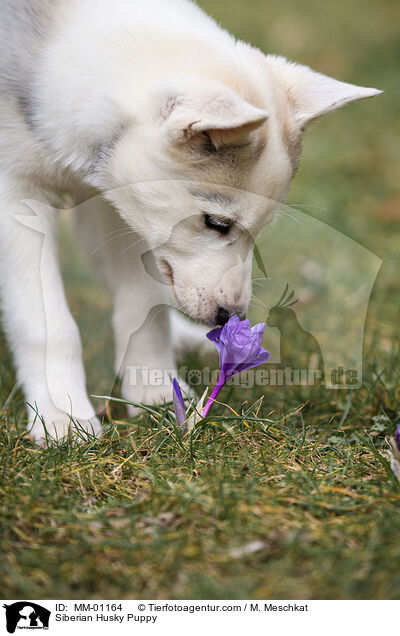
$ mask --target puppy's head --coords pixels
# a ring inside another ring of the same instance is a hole
[[[194,318],[210,325],[225,323],[232,314],[245,315],[251,294],[251,269],[254,241],[262,226],[273,218],[285,196],[298,162],[303,131],[312,120],[346,103],[375,95],[380,91],[340,82],[278,57],[266,56],[244,44],[237,44],[237,55],[247,63],[236,73],[211,73],[213,80],[203,74],[192,77],[185,75],[168,84],[158,85],[151,98],[125,129],[114,149],[107,167],[108,196],[135,230],[141,233],[154,251],[158,266],[178,306]]]

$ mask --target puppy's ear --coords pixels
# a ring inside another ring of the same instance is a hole
[[[243,145],[249,141],[251,133],[261,126],[268,118],[267,112],[252,105],[234,93],[226,90],[226,93],[185,97],[180,99],[168,115],[167,122],[170,140],[177,143],[190,142],[206,135],[216,150],[222,146]]]
[[[267,60],[275,76],[285,91],[297,123],[302,129],[306,127],[308,123],[319,117],[351,102],[374,96],[383,92],[377,89],[362,87],[339,81],[320,73],[314,71],[308,67],[290,62],[282,57],[268,55]]]

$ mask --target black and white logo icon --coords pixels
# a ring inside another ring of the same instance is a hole
[[[8,633],[13,634],[16,629],[48,629],[49,621],[51,612],[45,608],[30,601],[22,601],[7,605],[3,605],[6,611],[6,626]]]

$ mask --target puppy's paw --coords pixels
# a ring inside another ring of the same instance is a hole
[[[137,385],[126,387],[122,386],[122,396],[124,400],[135,403],[135,405],[127,405],[127,408],[129,417],[133,417],[143,412],[139,405],[160,406],[166,403],[172,401],[172,386],[145,386]]]
[[[101,438],[102,431],[99,419],[95,416],[89,419],[77,419],[58,409],[47,412],[42,416],[37,415],[31,424],[28,428],[29,436],[33,441],[42,446],[46,447],[55,441],[61,441],[67,437],[71,437],[80,442],[90,441]]]

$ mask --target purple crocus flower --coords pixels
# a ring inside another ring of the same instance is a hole
[[[186,418],[186,413],[183,399],[181,389],[175,377],[173,383],[173,403],[177,421],[179,427],[183,429]]]
[[[262,336],[265,327],[265,323],[260,323],[251,328],[249,320],[240,321],[239,316],[232,316],[228,322],[221,328],[214,329],[207,334],[208,339],[212,341],[216,346],[219,354],[220,372],[218,380],[203,410],[203,417],[206,417],[211,406],[220,391],[229,378],[243,371],[250,369],[268,361],[270,355],[261,345]]]
[[[400,453],[400,422],[397,428],[396,435],[396,439],[397,447]]]

